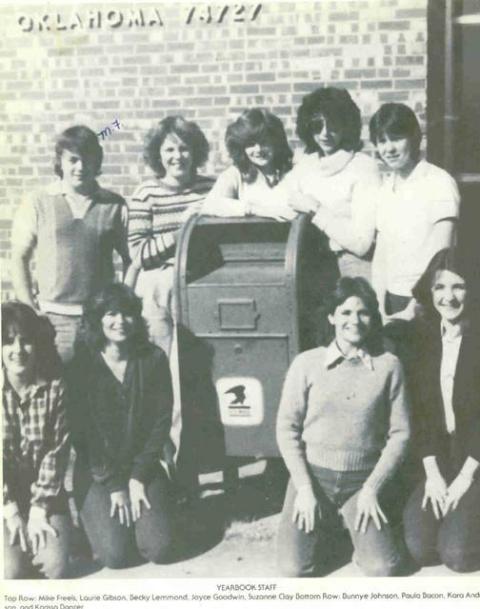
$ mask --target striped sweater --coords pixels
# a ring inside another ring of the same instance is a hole
[[[194,213],[198,212],[205,197],[213,185],[213,179],[205,176],[196,176],[193,181],[188,187],[181,190],[165,183],[161,179],[153,177],[144,182],[136,189],[129,202],[128,240],[131,259],[140,256],[142,263],[142,267],[146,270],[159,267],[173,257],[177,232],[186,220]]]

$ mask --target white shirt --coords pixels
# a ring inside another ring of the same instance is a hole
[[[410,297],[412,288],[421,276],[436,251],[432,251],[430,236],[434,225],[441,220],[457,218],[459,213],[460,195],[455,181],[446,171],[421,159],[406,180],[402,180],[393,174],[387,175],[379,192],[377,210],[377,223],[378,239],[382,239],[384,256],[383,267],[386,273],[384,284],[389,293]],[[445,243],[444,247],[448,247],[450,243]]]
[[[442,334],[442,353],[440,375],[441,392],[442,396],[446,427],[449,434],[455,432],[455,416],[452,401],[453,395],[455,374],[462,338],[462,328],[460,324],[452,327],[447,327],[442,324],[441,330]]]

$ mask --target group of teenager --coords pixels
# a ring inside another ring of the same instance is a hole
[[[39,572],[50,579],[68,576],[72,524],[63,479],[74,448],[73,494],[80,519],[96,558],[107,567],[120,568],[139,560],[167,562],[176,556],[175,502],[167,467],[181,450],[181,416],[173,277],[175,246],[180,227],[194,214],[233,217],[256,215],[287,222],[304,213],[326,237],[340,273],[335,289],[323,302],[324,332],[320,346],[297,355],[287,373],[278,412],[277,443],[290,475],[278,536],[279,573],[291,576],[320,574],[322,561],[332,550],[331,536],[349,530],[356,562],[367,575],[404,574],[411,559],[421,566],[441,562],[458,571],[480,570],[480,340],[473,312],[469,262],[455,245],[460,199],[455,181],[447,172],[420,158],[421,130],[414,112],[404,104],[386,103],[370,119],[370,138],[388,172],[381,176],[377,161],[362,152],[360,111],[346,90],[326,86],[305,96],[297,113],[296,131],[306,150],[295,164],[281,119],[263,108],[246,109],[226,130],[225,143],[233,164],[213,180],[197,171],[208,159],[209,144],[198,125],[179,116],[167,116],[147,133],[143,157],[152,174],[133,193],[128,202],[98,185],[103,153],[96,134],[84,125],[67,128],[55,142],[55,184],[27,196],[16,213],[12,231],[12,272],[16,300],[2,304],[4,527],[5,577],[22,578]],[[398,482],[407,457],[413,465],[415,485]],[[400,494],[391,490],[408,489],[400,519],[389,513]],[[123,283],[114,282],[114,251],[123,259]],[[37,291],[33,287],[31,260],[35,250]]]

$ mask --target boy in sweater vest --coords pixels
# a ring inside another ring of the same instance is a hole
[[[13,284],[16,297],[48,316],[55,330],[57,350],[64,363],[70,360],[85,301],[95,293],[114,279],[113,250],[117,251],[122,260],[124,271],[129,262],[126,234],[126,205],[122,197],[99,186],[96,179],[100,172],[103,156],[103,151],[94,132],[86,126],[74,126],[63,131],[56,142],[54,170],[60,180],[41,190],[26,196],[14,219],[12,233]],[[30,264],[36,249],[36,276],[39,292],[34,294]]]

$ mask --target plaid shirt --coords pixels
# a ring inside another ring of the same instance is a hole
[[[30,504],[48,510],[50,501],[61,491],[69,454],[70,441],[66,423],[64,396],[65,391],[62,380],[38,381],[30,386],[21,399],[4,377],[2,396],[3,400],[3,498],[4,506],[10,503],[24,504],[26,496],[30,492]]]

